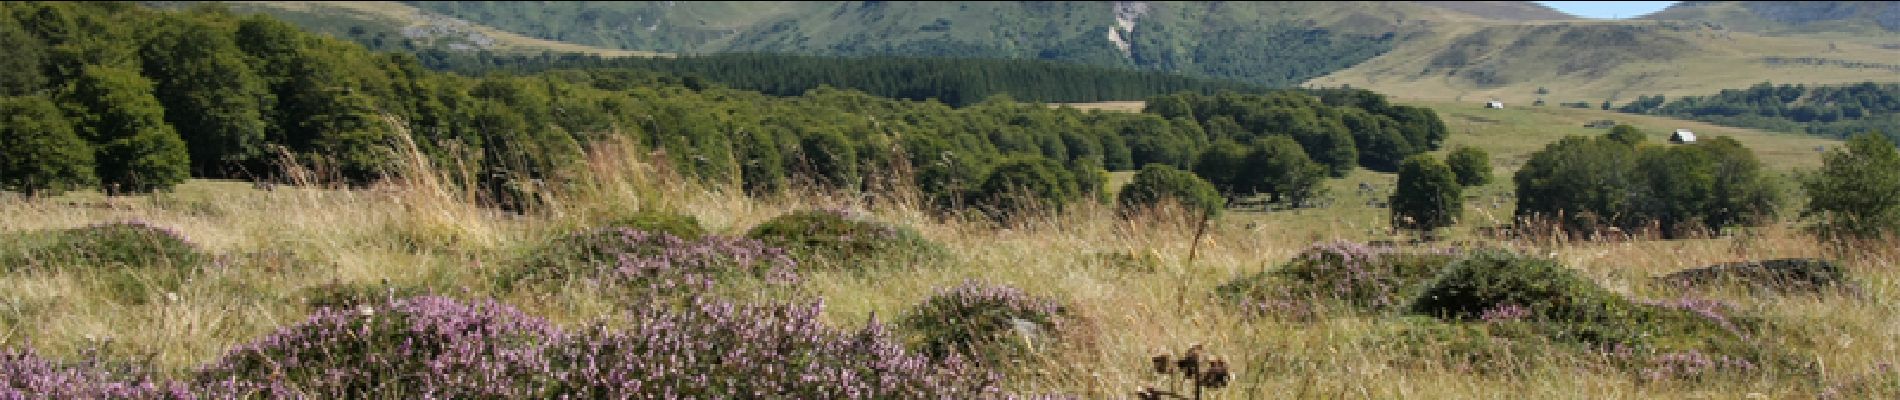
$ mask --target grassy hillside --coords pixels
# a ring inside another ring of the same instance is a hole
[[[613,49],[527,36],[430,12],[397,2],[375,1],[337,1],[331,2],[299,1],[226,1],[221,3],[233,11],[243,13],[265,13],[298,25],[305,29],[359,42],[374,50],[411,51],[434,48],[462,51],[488,50],[500,53],[579,52],[606,56],[664,56],[661,52]],[[167,8],[183,8],[211,2],[195,1],[152,1],[145,4]]]
[[[1644,19],[1660,20],[1707,21],[1738,31],[1779,34],[1841,33],[1863,35],[1891,35],[1900,31],[1900,2],[1884,1],[1684,1],[1658,12],[1640,17]]]
[[[1761,81],[1819,84],[1899,81],[1900,49],[1880,43],[1881,37],[1836,40],[1803,36],[1770,36],[1729,30],[1706,24],[1674,21],[1572,22],[1474,26],[1443,30],[1402,43],[1392,51],[1351,68],[1306,82],[1312,85],[1366,87],[1401,98],[1479,102],[1496,98],[1513,105],[1527,105],[1540,98],[1551,104],[1580,101],[1596,104],[1608,99],[1620,104],[1646,94],[1662,94],[1672,97],[1709,94]]]

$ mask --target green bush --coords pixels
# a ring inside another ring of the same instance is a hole
[[[1406,159],[1400,166],[1395,191],[1390,198],[1392,227],[1428,232],[1455,224],[1462,214],[1463,206],[1462,190],[1452,169],[1430,155],[1420,154]]]
[[[1900,198],[1893,195],[1900,192],[1900,152],[1892,141],[1879,134],[1868,133],[1851,138],[1843,149],[1830,152],[1823,157],[1823,167],[1803,179],[1803,186],[1811,199],[1803,214],[1820,217],[1815,231],[1826,238],[1851,238],[1874,239],[1892,236],[1900,232]]]
[[[772,246],[783,248],[801,263],[815,263],[819,262],[842,263],[888,262],[913,263],[949,257],[949,252],[940,245],[923,237],[911,228],[891,225],[845,210],[803,210],[782,215],[756,226],[746,236]]]
[[[1119,211],[1125,216],[1141,209],[1154,207],[1165,201],[1172,201],[1210,216],[1217,215],[1226,202],[1211,184],[1190,172],[1184,171],[1162,164],[1149,164],[1134,176],[1132,181],[1118,195]]]
[[[1043,350],[1054,344],[1063,334],[1070,323],[1064,307],[1054,300],[1030,295],[1014,287],[967,281],[956,287],[942,290],[911,309],[900,325],[909,332],[920,351],[934,358],[943,358],[955,353],[973,357],[981,362],[994,362]]]
[[[1456,177],[1457,182],[1463,186],[1482,186],[1492,181],[1492,170],[1488,153],[1481,149],[1469,146],[1460,146],[1447,155],[1446,162]]]

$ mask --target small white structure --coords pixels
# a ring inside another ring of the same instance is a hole
[[[1694,133],[1687,129],[1676,129],[1674,133],[1668,139],[1669,143],[1676,144],[1688,144],[1696,142],[1696,137]]]
[[[1505,107],[1502,102],[1498,100],[1491,100],[1487,102],[1485,107],[1488,109],[1501,109]]]

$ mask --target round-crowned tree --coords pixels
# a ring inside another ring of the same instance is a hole
[[[1134,176],[1132,181],[1118,194],[1118,204],[1122,215],[1129,215],[1134,211],[1155,206],[1169,199],[1189,208],[1200,210],[1210,216],[1217,214],[1224,204],[1224,200],[1211,184],[1192,173],[1161,164],[1149,164]]]
[[[1492,171],[1488,154],[1484,150],[1469,146],[1460,146],[1447,155],[1446,163],[1451,169],[1460,185],[1467,186],[1479,186],[1489,183],[1492,178]]]
[[[1836,150],[1824,156],[1822,167],[1804,179],[1802,185],[1811,199],[1804,213],[1821,216],[1818,232],[1826,236],[1857,238],[1874,238],[1893,235],[1900,231],[1900,187],[1900,150],[1896,150],[1895,144],[1880,134],[1868,133],[1851,138],[1843,150]]]
[[[1429,155],[1422,154],[1410,157],[1401,164],[1395,192],[1391,198],[1392,225],[1399,228],[1423,231],[1428,231],[1454,224],[1462,212],[1462,193],[1451,168]]]
[[[53,103],[42,98],[0,98],[0,190],[16,191],[29,195],[56,195],[66,190],[96,183],[93,167],[94,156],[91,146],[74,132],[70,124]]]

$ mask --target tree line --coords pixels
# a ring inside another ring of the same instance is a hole
[[[1616,109],[1626,113],[1665,115],[1729,125],[1844,138],[1862,132],[1880,132],[1892,138],[1900,138],[1900,84],[1880,84],[1869,82],[1847,85],[1776,85],[1764,82],[1745,89],[1728,89],[1714,95],[1685,97],[1669,100],[1662,95],[1642,96]]]
[[[1430,148],[1442,130],[1430,114],[1384,104],[1376,94],[1361,91],[1177,94],[1194,111],[1143,113],[1088,112],[1014,101],[998,95],[959,109],[937,101],[909,101],[822,86],[785,98],[636,68],[555,69],[529,74],[493,73],[475,77],[432,71],[413,54],[372,52],[352,43],[304,32],[266,15],[239,16],[212,5],[181,12],[159,12],[124,3],[15,2],[0,4],[0,43],[11,51],[0,74],[0,141],[0,188],[38,195],[91,187],[115,194],[164,190],[188,178],[277,179],[284,162],[317,171],[340,183],[367,184],[388,175],[405,149],[412,149],[480,193],[484,203],[518,209],[584,174],[585,148],[606,140],[625,139],[657,152],[688,177],[766,194],[805,184],[846,191],[877,190],[891,184],[913,185],[932,203],[948,209],[971,207],[1001,215],[1028,206],[1056,207],[1102,191],[1106,170],[1133,170],[1152,162],[1188,168],[1210,143],[1270,136],[1292,139],[1298,146],[1274,145],[1311,154],[1336,174],[1357,157],[1346,120],[1391,128],[1393,141]]]
[[[941,58],[874,56],[856,57],[750,53],[734,53],[673,57],[605,57],[581,53],[516,55],[431,49],[417,51],[418,57],[430,68],[475,76],[497,71],[525,74],[557,69],[634,68],[676,75],[692,86],[704,82],[780,96],[797,96],[821,86],[858,90],[883,97],[917,100],[936,100],[959,108],[1002,94],[1022,102],[1087,102],[1136,99],[1184,91],[1211,94],[1221,91],[1264,92],[1267,87],[1234,81],[1191,77],[1167,73],[1034,60],[979,58]]]

